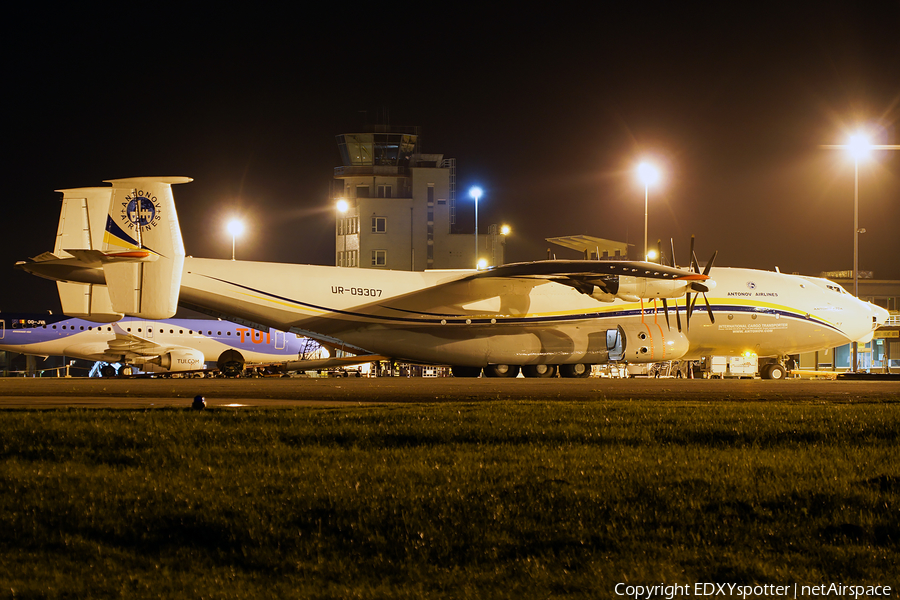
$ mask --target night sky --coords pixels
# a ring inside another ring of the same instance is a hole
[[[821,149],[820,144],[842,144],[859,125],[866,125],[880,144],[900,144],[900,2],[690,3],[558,3],[531,10],[517,3],[486,10],[475,4],[396,3],[358,10],[346,3],[321,8],[169,10],[151,5],[116,13],[40,6],[4,10],[4,152],[3,234],[0,238],[0,312],[58,310],[55,285],[13,269],[14,262],[53,249],[62,188],[100,185],[107,178],[184,174],[196,181],[173,188],[189,256],[230,258],[231,241],[224,224],[233,213],[244,216],[252,229],[237,241],[237,259],[330,265],[334,260],[333,210],[328,195],[339,156],[334,135],[361,131],[368,122],[421,127],[421,151],[457,158],[460,214],[471,231],[473,207],[465,192],[474,183],[485,189],[479,204],[479,224],[510,223],[507,261],[545,259],[548,237],[585,234],[643,245],[643,187],[633,173],[639,158],[652,155],[665,169],[662,181],[650,190],[650,240],[675,238],[678,261],[685,264],[690,234],[697,235],[697,255],[703,262],[718,249],[717,264],[812,274],[853,266],[853,161],[841,151]],[[881,279],[900,279],[900,151],[879,151],[860,170],[860,267]],[[574,253],[554,247],[560,259]]]

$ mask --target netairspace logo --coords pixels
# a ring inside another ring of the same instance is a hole
[[[836,583],[812,585],[791,584],[787,585],[764,584],[756,585],[747,585],[728,583],[709,583],[703,582],[691,584],[634,585],[622,583],[617,583],[614,590],[616,595],[637,600],[648,600],[657,598],[669,600],[685,597],[710,598],[710,597],[749,598],[818,598],[828,597],[860,599],[869,598],[892,598],[892,590],[891,586],[875,585],[846,585],[842,583]]]

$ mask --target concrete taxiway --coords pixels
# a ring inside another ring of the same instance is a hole
[[[454,379],[414,378],[342,379],[308,378],[240,379],[142,379],[2,378],[0,382],[0,409],[85,407],[112,408],[189,407],[195,396],[202,395],[208,407],[236,407],[345,406],[366,403],[416,403],[526,401],[550,402],[565,401],[587,402],[615,400],[668,400],[685,402],[746,401],[782,401],[836,403],[849,402],[900,402],[900,381],[726,380],[625,379]]]

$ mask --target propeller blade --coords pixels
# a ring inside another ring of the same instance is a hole
[[[662,302],[666,319],[667,327],[668,330],[672,330],[671,329],[669,318],[669,315],[666,298],[662,298]]]
[[[703,293],[704,300],[706,304],[707,311],[710,318],[711,323],[715,323],[714,315],[709,302],[707,298],[705,293]]]
[[[677,263],[676,262],[675,256],[674,239],[670,237],[671,250],[672,252],[671,257],[672,263],[671,267],[676,267]]]
[[[691,294],[689,290],[686,294],[686,330],[689,331],[689,327],[690,319],[692,313],[693,305],[691,301]]]
[[[709,291],[709,287],[699,282],[692,282],[690,287],[694,292],[701,293],[705,293]]]
[[[691,261],[690,266],[691,270],[695,270],[695,272],[700,272],[698,264],[696,270],[694,268],[697,263],[696,258],[694,252],[695,240],[695,236],[692,234],[690,244],[690,255],[689,257]]]
[[[703,274],[708,276],[717,255],[717,251],[715,251],[712,256],[703,272]]]
[[[661,239],[658,239],[658,256],[659,264],[662,265],[666,265],[667,263],[664,259],[664,258],[662,250],[662,244]]]
[[[677,299],[675,301],[675,311],[676,315],[677,329],[679,333],[682,331],[681,319],[680,318],[680,312],[679,314]]]

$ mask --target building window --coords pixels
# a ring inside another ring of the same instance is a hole
[[[386,233],[386,217],[373,216],[371,220],[371,233]]]
[[[346,251],[338,251],[338,266],[343,267],[357,267],[358,250],[348,250]]]
[[[337,235],[353,235],[358,233],[358,217],[347,217],[337,219]]]
[[[377,197],[382,198],[392,198],[392,185],[377,185]]]
[[[370,193],[369,185],[358,185],[356,188],[356,194],[358,198],[368,198]]]
[[[386,250],[372,250],[371,257],[371,266],[378,267],[382,267],[386,266]]]

